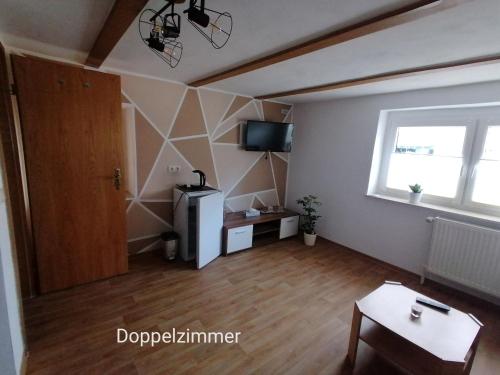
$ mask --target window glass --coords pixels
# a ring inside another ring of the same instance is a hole
[[[408,191],[408,185],[417,183],[423,186],[424,193],[449,198],[455,197],[463,161],[463,149],[466,131],[466,126],[421,126],[417,127],[398,127],[395,144],[390,157],[386,187]]]
[[[490,126],[488,129],[481,158],[476,168],[475,175],[475,179],[472,197],[472,201],[486,204],[500,206],[500,126]]]

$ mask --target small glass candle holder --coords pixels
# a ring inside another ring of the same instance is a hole
[[[415,319],[419,319],[421,317],[423,310],[422,306],[421,306],[417,304],[413,304],[411,307],[411,317]]]

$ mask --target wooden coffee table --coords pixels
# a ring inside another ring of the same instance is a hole
[[[354,308],[348,353],[349,360],[354,368],[359,339],[363,341],[370,346],[379,354],[399,367],[416,374],[466,374],[470,372],[478,344],[480,331],[483,325],[473,316],[452,308],[447,314],[422,305],[423,309],[422,316],[418,319],[412,319],[410,313],[411,307],[418,295],[428,298],[398,283],[387,282],[356,303]]]

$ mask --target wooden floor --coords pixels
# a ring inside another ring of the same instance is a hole
[[[416,276],[390,267],[321,239],[315,248],[307,248],[296,238],[217,259],[200,272],[181,262],[167,264],[157,255],[150,253],[132,257],[129,274],[37,298],[27,302],[25,308],[29,346],[28,372],[39,374],[238,374],[249,373],[272,374],[348,374],[352,372],[345,360],[353,303],[387,280],[398,280],[409,286],[466,312],[471,312],[486,324],[472,374],[500,374],[500,312],[498,308],[432,283],[420,287]],[[161,344],[153,348],[116,343],[116,329],[165,331],[173,328],[210,331],[241,331],[240,344]],[[395,374],[399,373],[366,346],[361,345],[355,373]]]

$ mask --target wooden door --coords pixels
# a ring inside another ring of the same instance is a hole
[[[42,293],[116,275],[127,271],[126,231],[124,191],[115,187],[114,170],[123,166],[121,116],[120,80],[117,76],[34,58],[13,56],[13,64],[23,139],[35,246],[40,289]]]

